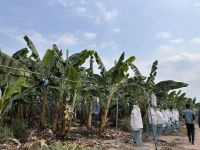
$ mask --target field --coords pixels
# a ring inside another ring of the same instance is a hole
[[[107,129],[103,134],[98,134],[94,129],[89,132],[84,128],[74,128],[74,133],[64,139],[58,139],[49,128],[43,131],[39,131],[36,129],[31,129],[26,132],[23,138],[18,140],[11,138],[6,139],[8,140],[0,140],[0,149],[11,150],[39,150],[43,147],[48,146],[46,145],[51,145],[53,149],[57,150],[61,147],[65,145],[73,144],[77,144],[84,147],[89,147],[93,150],[92,147],[96,150],[100,149],[105,150],[155,150],[154,140],[148,138],[147,134],[143,132],[143,139],[144,143],[142,147],[138,146],[134,144],[133,145],[131,133],[122,131],[117,131],[113,129]],[[198,150],[200,142],[200,133],[199,129],[197,125],[195,126],[196,130],[195,137],[195,145],[189,144],[186,133],[186,129],[183,124],[179,133],[175,134],[166,135],[162,135],[160,139],[156,141],[158,150]]]
[[[177,114],[182,112],[186,103],[190,105],[192,109],[196,110],[200,108],[200,103],[196,102],[196,98],[187,97],[185,93],[180,90],[180,88],[187,87],[187,83],[170,80],[166,80],[155,83],[155,79],[157,74],[158,64],[157,59],[152,63],[150,75],[146,76],[141,74],[138,67],[134,64],[135,56],[131,56],[126,59],[123,51],[119,58],[110,69],[106,68],[103,61],[97,52],[93,50],[86,50],[70,55],[67,49],[65,57],[62,52],[54,43],[51,49],[47,50],[42,60],[35,46],[27,35],[23,39],[27,42],[27,47],[20,50],[10,56],[2,51],[0,51],[0,118],[0,130],[1,149],[20,149],[24,150],[29,149],[35,150],[43,148],[44,150],[53,149],[57,150],[62,149],[92,150],[99,149],[121,149],[133,149],[132,137],[130,133],[130,118],[132,111],[136,106],[140,117],[141,127],[146,131],[145,127],[152,118],[159,118],[155,111],[166,110],[167,121],[160,124],[166,124],[172,122],[174,118],[173,112],[176,112],[176,120],[182,119]],[[191,148],[196,146],[188,146],[186,135],[181,132],[177,135],[170,135],[164,136],[156,142],[158,149],[178,149]],[[143,139],[144,143],[144,148],[151,149],[155,149],[154,140],[150,139],[144,131]],[[95,72],[95,64],[97,68],[100,72]],[[151,110],[155,112],[153,117]],[[139,122],[136,118],[135,123]],[[135,148],[140,150],[140,147]]]

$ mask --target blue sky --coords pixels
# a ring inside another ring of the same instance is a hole
[[[0,46],[3,51],[11,55],[18,50],[27,46],[23,39],[23,35],[28,35],[36,45],[41,57],[43,56],[46,49],[50,48],[53,43],[57,44],[59,48],[64,50],[69,49],[71,54],[78,52],[84,49],[93,49],[99,52],[105,63],[107,68],[111,67],[113,63],[120,55],[124,51],[127,57],[132,55],[136,57],[136,64],[144,75],[148,75],[153,61],[157,59],[159,62],[159,67],[156,82],[170,79],[189,83],[189,87],[184,89],[188,97],[195,97],[199,100],[200,80],[199,76],[200,72],[199,66],[200,60],[200,0],[153,0],[149,1],[145,0],[127,0],[125,1],[117,0],[36,0],[32,1],[22,0],[6,0],[0,2]]]

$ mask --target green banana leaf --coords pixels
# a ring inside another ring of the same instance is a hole
[[[9,85],[7,83],[7,85],[0,100],[0,120],[2,116],[2,115],[11,108],[12,104],[12,99],[11,99],[14,94],[20,93],[21,90],[27,79],[26,77],[20,77],[16,80],[17,81]]]
[[[188,85],[188,84],[183,82],[179,82],[171,80],[167,80],[159,82],[155,85],[156,90],[157,89],[163,89],[167,90],[167,91],[181,88],[189,86]]]
[[[101,70],[100,73],[101,75],[105,77],[106,73],[106,69],[103,63],[103,62],[99,56],[97,52],[94,53],[94,54],[96,61],[99,66],[98,70],[99,68]]]
[[[41,61],[39,57],[39,55],[35,46],[31,40],[30,40],[28,36],[24,36],[24,39],[27,43],[28,48],[29,47],[32,52],[31,58],[32,56],[35,60],[36,58],[36,61],[40,62]]]
[[[4,52],[0,51],[0,72],[1,72],[14,75],[18,75],[23,76],[30,77],[30,72],[28,68],[27,68],[22,64],[18,61],[14,59],[6,54]]]

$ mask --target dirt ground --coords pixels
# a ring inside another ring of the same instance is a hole
[[[179,135],[173,136],[162,136],[162,139],[169,142],[175,142],[176,144],[175,148],[174,146],[173,149],[174,150],[200,150],[200,130],[198,126],[196,124],[195,129],[195,144],[193,145],[190,143],[189,142],[188,138],[186,134],[186,133],[179,133]],[[186,132],[186,129],[184,125],[184,129],[185,129],[184,131]]]
[[[177,134],[171,135],[165,135],[161,136],[160,141],[157,142],[157,149],[160,150],[200,150],[200,130],[198,126],[196,124],[195,129],[195,144],[193,145],[190,143],[186,134],[186,130],[185,126],[183,126],[181,131]],[[146,142],[144,143],[142,147],[135,147],[131,144],[126,144],[121,141],[113,140],[109,140],[111,141],[106,141],[106,144],[110,143],[111,148],[107,149],[110,150],[155,150],[155,146],[153,142],[154,141]]]
[[[142,147],[138,147],[135,145],[133,145],[131,133],[130,132],[118,131],[111,129],[106,129],[108,130],[100,135],[98,134],[94,134],[91,131],[91,135],[83,136],[85,134],[73,134],[73,137],[69,138],[68,136],[68,140],[59,141],[54,135],[50,129],[42,131],[43,132],[31,129],[29,134],[27,130],[27,135],[28,135],[25,141],[25,142],[20,141],[12,139],[9,143],[9,141],[1,141],[0,139],[0,150],[2,149],[9,150],[39,150],[42,146],[52,144],[59,142],[66,144],[65,142],[67,141],[67,143],[82,145],[82,146],[87,147],[87,146],[94,147],[104,150],[155,150],[155,148],[154,141],[148,138],[147,134],[145,132],[143,137],[145,142],[144,143]],[[186,131],[185,125],[181,125],[181,129],[180,129],[179,133],[175,134],[165,135],[161,136],[159,140],[156,142],[157,148],[157,150],[200,150],[200,130],[198,126],[196,124],[195,129],[195,145],[192,145],[189,141],[187,136]],[[80,129],[80,133],[84,132]]]

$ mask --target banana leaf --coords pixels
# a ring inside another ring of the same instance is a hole
[[[40,62],[41,61],[39,57],[39,55],[35,46],[31,40],[30,40],[28,36],[24,36],[24,39],[27,43],[28,48],[29,47],[32,52],[31,58],[32,56],[36,61]]]
[[[155,86],[156,89],[165,89],[167,91],[181,88],[189,86],[188,85],[188,84],[183,82],[179,82],[171,80],[166,80],[164,81],[158,82]]]
[[[22,64],[18,61],[14,59],[6,54],[4,52],[0,51],[0,72],[1,72],[14,75],[18,75],[23,76],[30,77],[29,69],[27,68]]]

